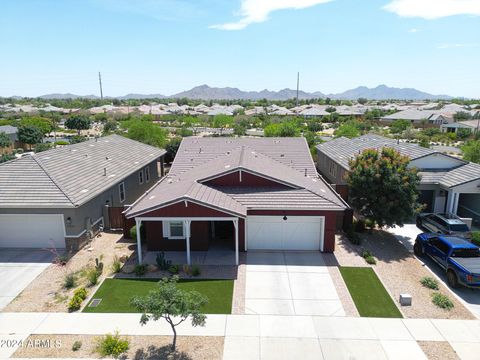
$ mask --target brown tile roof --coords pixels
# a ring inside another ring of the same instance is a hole
[[[294,208],[328,210],[344,210],[347,206],[341,199],[317,173],[306,142],[304,138],[267,138],[263,139],[247,138],[192,138],[183,139],[176,156],[169,175],[160,182],[126,211],[127,217],[133,217],[181,200],[189,200],[214,207],[239,216],[245,216],[249,208],[281,208],[281,201],[285,201],[284,208]],[[245,171],[289,186],[292,189],[267,193],[265,189],[239,188],[234,191],[230,188],[212,187],[202,184],[206,180],[239,170]]]

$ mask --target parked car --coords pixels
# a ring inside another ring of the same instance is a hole
[[[414,253],[418,256],[427,255],[446,271],[448,284],[452,287],[455,288],[461,285],[474,288],[480,288],[480,248],[463,238],[456,236],[443,235],[427,233],[424,233],[417,236],[414,246]]]
[[[441,234],[452,235],[468,238],[472,237],[471,236],[471,232],[467,224],[460,219],[457,215],[445,213],[436,214],[434,213],[422,213],[417,216],[416,225],[420,228],[426,229],[429,232]]]

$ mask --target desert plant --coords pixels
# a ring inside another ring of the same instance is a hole
[[[200,275],[201,273],[200,267],[197,265],[193,265],[191,269],[191,272],[192,276],[196,276],[195,277]]]
[[[79,350],[81,348],[82,344],[82,342],[80,341],[75,341],[72,346],[72,351],[74,351],[74,352]]]
[[[65,276],[63,286],[64,288],[69,289],[73,288],[76,284],[75,277],[73,273],[67,273]]]
[[[478,246],[480,246],[480,231],[473,231],[471,237],[471,239],[472,243]]]
[[[365,256],[365,260],[368,264],[375,265],[376,263],[376,259],[372,256],[367,256],[366,258]]]
[[[362,250],[361,256],[364,258],[371,256],[372,256],[371,252],[369,250],[363,249],[365,250]]]
[[[174,275],[179,273],[179,266],[177,265],[171,265],[168,270],[170,273]]]
[[[125,353],[129,348],[129,341],[121,338],[118,331],[113,334],[108,334],[102,337],[97,339],[97,343],[96,350],[102,357],[111,356],[117,359],[121,355]]]
[[[112,272],[114,273],[118,273],[120,272],[122,267],[122,263],[121,262],[117,256],[116,255],[113,259],[112,268]]]
[[[90,286],[95,286],[98,282],[98,280],[100,276],[100,274],[97,268],[92,268],[88,270],[86,275],[89,287]]]
[[[143,276],[147,271],[147,266],[143,264],[137,264],[134,269],[134,273],[138,276]]]
[[[96,258],[95,261],[96,265],[95,263],[95,268],[100,275],[103,271],[104,264],[98,259],[100,258]],[[101,257],[100,259],[102,259],[102,255]]]
[[[436,292],[432,294],[432,302],[437,306],[443,309],[450,310],[455,306],[448,296],[438,292]]]
[[[165,253],[163,252],[161,252],[157,254],[156,258],[156,262],[160,270],[168,270],[172,264],[172,261],[165,258]]]
[[[87,292],[85,288],[80,288],[75,291],[73,296],[69,302],[68,307],[68,309],[70,312],[79,310],[83,301],[85,300],[87,296]]]
[[[425,287],[430,289],[437,290],[439,289],[439,284],[437,280],[431,277],[427,277],[422,277],[420,281],[421,284]]]

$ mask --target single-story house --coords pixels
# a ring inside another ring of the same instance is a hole
[[[156,251],[186,251],[187,262],[190,263],[190,252],[214,249],[229,249],[234,251],[237,264],[239,252],[250,250],[313,250],[330,252],[334,250],[336,227],[341,225],[344,213],[349,211],[349,207],[337,193],[318,175],[305,138],[209,138],[189,137],[183,139],[168,175],[159,182],[128,209],[125,214],[128,219],[135,219],[137,229],[144,228],[136,233],[141,263],[141,233],[144,234],[147,250]]]
[[[456,122],[448,124],[445,124],[441,126],[441,131],[444,132],[452,132],[457,133],[458,129],[466,129],[473,133],[477,132],[480,128],[480,117],[479,119],[475,119]]]
[[[480,165],[463,160],[440,152],[435,150],[421,147],[416,144],[402,142],[372,134],[368,134],[352,139],[341,137],[316,146],[318,159],[317,166],[319,171],[331,184],[335,184],[336,189],[344,198],[348,200],[348,188],[345,175],[350,171],[349,161],[366,149],[379,149],[390,146],[411,159],[409,166],[417,168],[421,177],[419,188],[421,202],[426,205],[425,211],[442,212],[449,212],[468,218],[472,218],[474,225],[480,226]]]
[[[50,150],[0,164],[0,247],[39,248],[55,247],[75,250],[82,246],[102,227],[109,228],[120,227],[123,219],[122,213],[126,205],[131,204],[153,185],[163,174],[163,158],[165,150],[140,143],[118,135],[111,135],[76,144]]]
[[[453,118],[445,114],[440,111],[431,110],[427,110],[407,109],[388,115],[382,117],[381,120],[385,122],[392,122],[398,120],[404,120],[409,121],[413,124],[420,124],[423,122],[431,124],[439,125],[454,122]]]

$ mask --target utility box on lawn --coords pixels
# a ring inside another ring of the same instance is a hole
[[[412,304],[412,296],[409,294],[400,294],[400,299],[399,297],[400,305],[403,306],[411,306]]]

